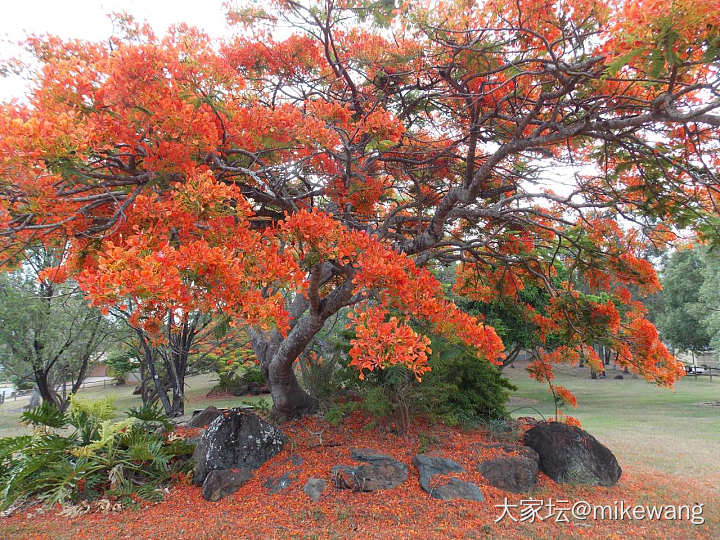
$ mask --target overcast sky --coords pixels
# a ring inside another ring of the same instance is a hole
[[[182,22],[201,28],[211,35],[222,35],[228,31],[225,21],[225,12],[222,6],[222,0],[204,0],[203,2],[184,0],[4,0],[0,6],[0,60],[17,55],[19,50],[16,43],[28,34],[50,33],[66,38],[75,38],[93,40],[103,40],[112,35],[112,24],[107,14],[124,11],[134,15],[137,20],[149,22],[157,33],[161,34],[171,25]],[[26,85],[22,79],[16,77],[0,78],[0,100],[23,96]]]

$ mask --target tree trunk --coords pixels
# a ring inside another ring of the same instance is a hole
[[[170,414],[167,415],[172,418],[182,416],[184,415],[184,400],[183,396],[178,393],[176,388],[173,388],[173,399]]]
[[[345,281],[324,297],[320,298],[317,288],[326,280],[333,276],[331,272],[325,276],[323,267],[315,267],[311,272],[311,285],[308,292],[308,296],[298,295],[289,303],[289,312],[291,316],[291,329],[284,338],[277,330],[266,332],[258,328],[248,328],[251,343],[269,387],[273,401],[273,415],[281,421],[313,413],[317,410],[318,400],[300,387],[292,365],[323,326],[326,320],[345,306],[350,305],[359,300],[359,296],[352,294],[355,286],[352,280],[353,272],[348,270]]]
[[[249,329],[250,341],[257,358],[271,394],[273,402],[273,416],[282,421],[314,413],[317,409],[318,401],[302,389],[293,370],[293,363],[299,354],[292,356],[294,351],[299,345],[301,341],[310,341],[318,330],[300,340],[292,332],[283,340],[276,330],[268,335],[257,329]],[[288,347],[288,339],[296,343],[296,347]]]
[[[28,405],[23,408],[27,410],[40,406],[42,400],[39,392],[37,388],[34,388]]]
[[[176,364],[175,366],[172,388],[172,407],[170,417],[184,416],[184,386],[185,370],[180,357],[180,365]]]
[[[134,328],[141,344],[143,348],[143,353],[144,361],[154,385],[157,397],[161,402],[166,413],[166,414],[170,415],[172,411],[172,406],[169,400],[166,392],[155,367],[155,352],[153,348],[148,342],[142,330]]]
[[[274,363],[269,366],[267,380],[274,406],[274,414],[280,421],[314,413],[318,407],[318,400],[301,388],[293,369],[292,362]]]
[[[58,396],[48,379],[48,372],[41,369],[34,369],[34,376],[36,385],[42,401],[51,405],[59,409],[61,408],[62,404]]]
[[[515,361],[518,357],[522,346],[518,345],[510,352],[504,360],[501,366],[499,366],[500,370],[504,369],[505,367],[512,366]]]
[[[275,330],[265,334],[261,329],[249,328],[250,341],[259,362],[273,401],[273,416],[282,421],[313,413],[317,410],[318,402],[316,398],[308,394],[300,385],[293,369],[293,363],[300,354],[310,342],[316,333],[322,328],[323,322],[314,317],[310,316],[306,313],[297,321],[288,335],[284,338]]]

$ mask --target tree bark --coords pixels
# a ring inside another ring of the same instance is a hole
[[[500,367],[500,370],[503,370],[505,367],[512,366],[515,361],[518,357],[521,350],[521,346],[517,345],[507,356]]]
[[[305,313],[282,341],[273,340],[261,349],[264,354],[261,364],[273,401],[273,415],[279,420],[286,420],[313,413],[317,410],[318,400],[301,388],[294,371],[293,364],[296,359],[322,327],[324,321]]]
[[[316,412],[318,407],[318,400],[302,389],[294,372],[292,362],[274,363],[269,367],[267,380],[273,401],[273,415],[280,420],[285,420]]]
[[[142,330],[135,328],[134,329],[137,335],[143,348],[145,363],[151,378],[153,381],[157,396],[160,400],[167,415],[171,415],[172,407],[164,387],[155,368],[155,352],[147,340]]]
[[[34,376],[38,391],[43,401],[59,409],[62,407],[58,396],[52,387],[48,380],[48,373],[41,369],[34,369]]]
[[[280,421],[314,413],[317,409],[319,400],[309,394],[300,386],[292,365],[321,329],[328,318],[345,306],[352,304],[360,298],[353,295],[353,269],[345,268],[345,281],[324,297],[320,299],[318,291],[320,285],[332,276],[327,267],[315,267],[312,273],[315,277],[307,297],[303,295],[297,295],[288,306],[291,317],[291,329],[284,338],[277,330],[266,332],[258,328],[248,328],[250,341],[268,385],[273,401],[273,415]]]

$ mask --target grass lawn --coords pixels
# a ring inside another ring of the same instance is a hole
[[[208,374],[204,374],[186,378],[186,398],[185,411],[190,416],[194,409],[201,409],[211,405],[219,407],[227,407],[236,406],[245,402],[256,402],[262,399],[267,399],[269,404],[269,398],[257,397],[216,397],[208,398],[207,393],[217,384],[217,376]],[[115,397],[115,406],[118,411],[118,417],[124,417],[125,413],[129,408],[142,405],[140,396],[132,395],[134,385],[98,387],[83,389],[78,393],[83,397],[90,399],[99,399],[109,395]],[[28,403],[29,398],[25,397],[16,401],[10,399],[0,406],[0,437],[17,435],[30,430],[18,423],[23,406]]]
[[[626,374],[621,381],[612,378],[621,372],[608,370],[608,378],[592,380],[588,374],[588,369],[556,367],[556,383],[565,386],[577,396],[578,408],[565,407],[562,412],[580,419],[583,427],[616,453],[622,466],[647,467],[675,475],[707,478],[717,485],[720,478],[720,378],[714,377],[711,383],[708,377],[685,377],[671,389],[658,387]],[[546,386],[529,379],[522,366],[503,371],[518,388],[509,406],[513,416],[538,416],[538,411],[549,418],[556,414],[552,396]],[[716,402],[716,406],[701,405],[708,402]]]

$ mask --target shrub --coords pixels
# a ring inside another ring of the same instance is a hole
[[[498,368],[485,360],[479,359],[472,349],[462,344],[452,343],[444,339],[433,337],[431,341],[432,353],[430,360],[431,370],[419,385],[420,398],[429,413],[450,424],[461,424],[474,423],[480,419],[503,418],[507,416],[506,404],[511,392],[517,389],[502,374]]]
[[[257,384],[262,385],[266,384],[265,378],[260,368],[254,365],[249,367],[240,375],[238,379],[241,384]]]
[[[322,406],[326,408],[339,399],[346,395],[357,380],[357,374],[352,372],[352,368],[348,367],[346,357],[342,352],[330,351],[321,356],[314,352],[302,356],[299,362],[300,379],[306,391],[319,400]]]
[[[298,362],[300,380],[306,391],[319,400],[321,408],[328,409],[339,400],[343,401],[351,394],[356,394],[361,386],[356,370],[348,365],[348,354],[351,346],[349,341],[355,336],[354,330],[345,328],[349,322],[347,315],[348,310],[341,310],[332,325],[318,333],[312,343],[308,346]]]
[[[112,352],[105,361],[108,375],[115,378],[118,384],[125,384],[127,375],[138,370],[140,366],[140,362],[136,355],[133,351],[126,349],[122,349]]]
[[[454,343],[442,338],[432,337],[431,346],[433,351],[429,361],[431,369],[420,383],[404,365],[394,365],[384,370],[368,373],[364,381],[357,380],[352,390],[360,399],[359,408],[366,411],[379,420],[386,422],[394,422],[401,431],[407,428],[413,416],[422,414],[450,425],[472,425],[491,419],[501,419],[507,416],[506,404],[511,392],[516,389],[503,375],[497,367],[478,357],[474,350],[462,344]],[[330,406],[327,411],[333,414],[333,420],[337,421],[337,412]]]
[[[68,413],[63,413],[45,404],[23,414],[23,421],[36,427],[32,435],[0,439],[0,508],[6,509],[14,503],[26,500],[38,500],[50,505],[57,503],[75,503],[82,499],[94,499],[101,495],[118,497],[123,504],[130,504],[138,497],[142,499],[156,499],[161,496],[161,488],[175,473],[190,472],[193,446],[183,440],[172,435],[166,438],[157,429],[158,425],[169,426],[169,421],[157,408],[147,407],[131,410],[126,420],[114,421],[115,410],[108,399],[93,402],[74,397]],[[66,435],[54,431],[67,427],[74,428]]]
[[[261,369],[253,361],[235,362],[226,362],[224,361],[217,364],[218,383],[210,392],[211,394],[218,392],[230,393],[234,395],[242,395],[246,393],[250,390],[256,389],[265,385],[266,381]]]
[[[413,414],[424,412],[423,403],[419,400],[418,384],[412,372],[403,365],[395,365],[383,370],[367,375],[360,392],[362,398],[360,408],[366,411],[379,420],[386,422],[394,422],[401,432],[408,428]]]
[[[357,408],[357,403],[350,401],[341,402],[331,403],[328,405],[324,415],[325,419],[332,425],[338,425],[351,413]]]
[[[333,326],[318,336],[299,363],[301,379],[306,389],[319,400],[328,420],[336,424],[356,408],[366,411],[379,421],[395,423],[399,429],[405,430],[413,416],[423,414],[451,425],[477,424],[481,420],[504,418],[508,415],[505,407],[511,391],[516,389],[501,373],[497,367],[478,357],[474,348],[432,334],[420,326],[414,330],[430,335],[432,352],[428,362],[432,370],[419,383],[408,368],[399,364],[365,374],[365,380],[359,380],[357,371],[348,365],[348,354],[354,333],[346,328],[345,319],[341,317]]]

